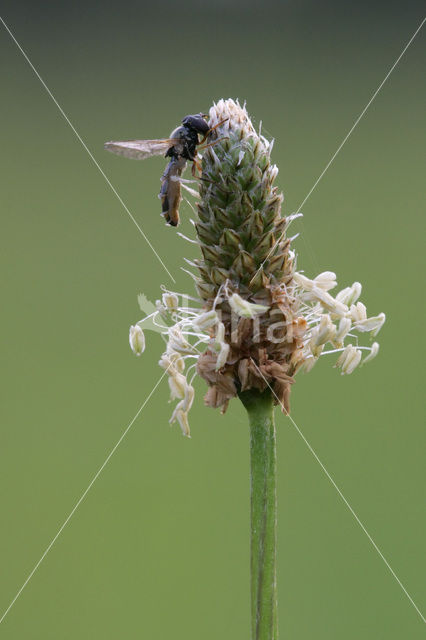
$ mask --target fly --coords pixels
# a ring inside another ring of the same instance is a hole
[[[173,130],[168,139],[120,141],[105,142],[104,148],[109,151],[118,155],[139,160],[158,155],[163,155],[170,159],[161,179],[161,189],[159,195],[162,205],[162,213],[168,225],[175,226],[179,225],[179,207],[181,199],[181,184],[180,179],[188,161],[193,161],[192,171],[195,176],[195,169],[198,165],[197,160],[197,147],[205,142],[212,130],[206,120],[207,116],[201,113],[196,115],[188,115],[182,121],[182,125]],[[224,122],[217,123],[214,129]],[[201,141],[198,136],[202,136]]]

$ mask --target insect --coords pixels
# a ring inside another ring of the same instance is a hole
[[[182,121],[182,125],[173,130],[168,139],[120,141],[105,142],[104,148],[110,152],[130,158],[141,160],[152,156],[163,155],[170,160],[162,176],[159,197],[162,203],[162,213],[168,225],[175,226],[179,225],[179,206],[181,199],[181,184],[180,179],[188,161],[193,161],[192,173],[195,177],[195,169],[200,167],[197,161],[197,147],[205,142],[209,134],[223,122],[219,122],[212,130],[206,120],[206,115],[201,113],[194,115],[188,115]],[[198,139],[201,134],[202,140]]]

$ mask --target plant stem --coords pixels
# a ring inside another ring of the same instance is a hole
[[[278,640],[277,618],[276,553],[277,510],[276,497],[276,434],[273,411],[272,393],[268,390],[262,393],[253,389],[241,393],[240,397],[248,413],[250,428],[251,482],[251,620],[252,640]]]

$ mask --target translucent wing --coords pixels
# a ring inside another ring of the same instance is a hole
[[[159,139],[157,140],[144,140],[116,141],[106,142],[104,146],[105,149],[113,153],[129,158],[140,160],[153,156],[160,155],[164,155],[168,149],[177,143],[178,139]]]

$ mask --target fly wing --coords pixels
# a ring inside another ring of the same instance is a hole
[[[103,145],[105,149],[113,153],[129,158],[140,160],[153,156],[161,155],[165,155],[168,149],[172,147],[178,141],[175,139],[159,139],[155,140],[145,140],[115,141],[107,142]]]

